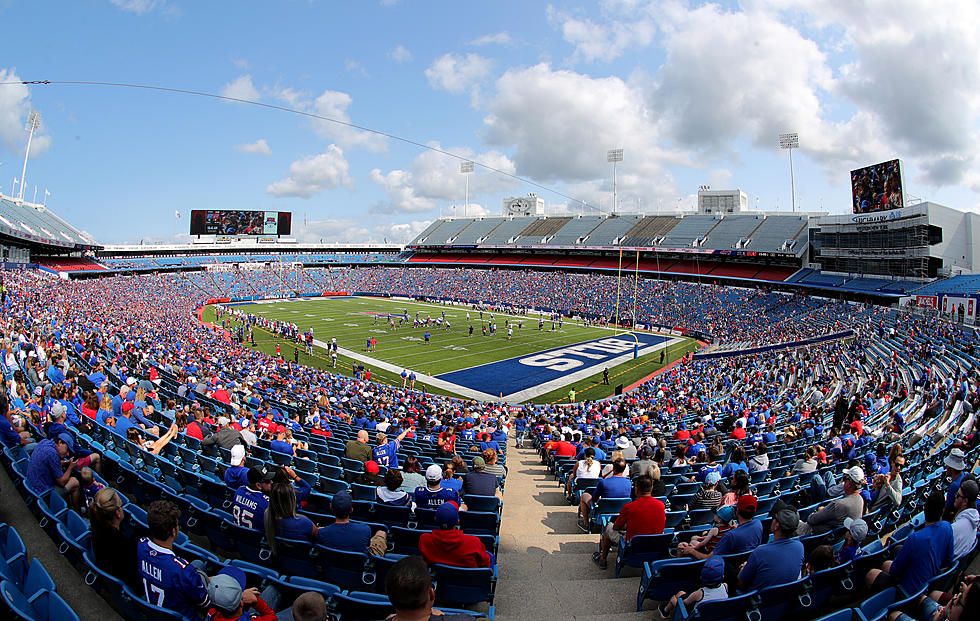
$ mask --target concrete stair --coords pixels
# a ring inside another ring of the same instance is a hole
[[[614,549],[610,556],[610,567],[603,572],[591,560],[600,535],[583,533],[576,524],[576,509],[565,502],[563,491],[533,450],[512,448],[508,450],[508,472],[498,554],[499,578],[495,601],[495,616],[498,621],[553,621],[557,619],[582,619],[627,621],[660,617],[650,602],[641,613],[635,612],[635,600],[639,582],[639,569],[625,568],[620,579],[614,578]]]

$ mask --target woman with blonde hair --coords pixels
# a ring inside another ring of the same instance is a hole
[[[570,501],[575,479],[597,480],[601,472],[601,465],[595,458],[595,448],[589,447],[584,450],[584,458],[578,461],[572,470],[566,483],[566,496]]]
[[[498,455],[496,451],[491,448],[489,448],[481,452],[486,464],[484,471],[499,477],[506,476],[506,467],[497,463],[498,459]]]
[[[122,500],[118,493],[111,487],[105,487],[96,493],[89,507],[89,515],[91,523],[91,541],[95,564],[105,572],[122,580],[129,586],[136,586],[139,581],[137,570],[137,540],[126,537],[120,530],[120,526],[125,517]]]
[[[653,484],[651,495],[655,497],[666,496],[666,487],[661,478],[661,472],[659,466],[654,463],[647,468],[646,474],[651,477]]]

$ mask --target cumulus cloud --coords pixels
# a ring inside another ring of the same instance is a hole
[[[221,92],[222,95],[229,98],[253,101],[260,99],[260,94],[258,90],[254,85],[252,81],[251,75],[246,74],[239,77],[225,85]]]
[[[449,53],[438,58],[425,70],[425,74],[430,84],[433,88],[444,90],[454,94],[460,94],[477,85],[490,74],[492,62],[488,59],[473,53],[465,55]]]
[[[684,163],[684,156],[661,150],[657,126],[640,90],[617,77],[595,78],[568,70],[555,70],[543,63],[529,68],[509,70],[496,81],[496,92],[488,104],[488,115],[484,117],[485,138],[490,145],[512,147],[519,174],[550,182],[561,181],[576,182],[604,177],[607,173],[606,149],[625,148],[630,166],[655,176],[665,163]]]
[[[419,196],[414,186],[414,181],[412,173],[402,170],[393,170],[386,174],[382,173],[380,169],[374,168],[370,174],[370,179],[376,184],[383,188],[389,196],[389,200],[376,202],[368,208],[371,213],[385,214],[400,213],[419,213],[429,211],[435,208],[437,204],[435,200]]]
[[[597,23],[588,18],[574,16],[551,6],[548,9],[548,20],[561,30],[563,39],[575,47],[573,60],[596,61],[609,62],[621,56],[628,50],[648,46],[654,39],[657,29],[654,14],[656,7],[651,4],[632,2],[605,2],[601,6],[608,19],[603,23]]]
[[[353,189],[353,182],[349,175],[349,164],[344,156],[342,149],[331,143],[323,153],[303,158],[290,164],[288,175],[284,178],[269,185],[266,189],[267,193],[277,197],[289,197],[310,198],[324,191],[341,187]]]
[[[31,108],[31,94],[28,86],[21,84],[13,84],[0,89],[0,140],[5,148],[12,152],[23,154],[22,149],[26,147],[27,133],[25,128]],[[51,136],[46,133],[42,118],[42,125],[35,131],[31,146],[31,158],[36,157],[47,151],[51,144]],[[14,69],[0,69],[0,82],[20,82],[21,78],[17,76]]]
[[[300,242],[317,242],[321,240],[325,242],[358,243],[406,243],[414,238],[429,225],[432,221],[413,221],[405,223],[384,222],[372,225],[365,224],[365,220],[341,219],[310,220],[305,227],[294,222],[294,235]]]
[[[388,51],[388,57],[400,64],[411,62],[413,59],[413,55],[407,48],[402,45],[399,45]]]
[[[365,67],[358,61],[350,59],[345,59],[345,67],[348,72],[357,74],[363,77],[370,77]]]
[[[435,151],[422,151],[413,161],[410,170],[395,169],[385,174],[377,169],[371,172],[371,180],[386,191],[389,199],[375,204],[370,208],[377,213],[417,213],[436,208],[438,201],[446,201],[458,205],[461,214],[465,198],[466,179],[459,171],[461,160]],[[475,202],[476,197],[515,191],[518,184],[512,178],[492,172],[480,166],[475,166],[475,172],[469,174],[469,201],[467,212],[471,215],[482,215],[487,209]],[[493,150],[477,153],[466,147],[455,147],[443,148],[438,142],[431,142],[430,146],[509,174],[515,174],[516,166],[503,152]]]
[[[319,115],[340,121],[341,123],[319,120],[314,120],[314,129],[318,134],[327,138],[346,148],[359,147],[375,152],[384,151],[387,147],[387,141],[383,136],[354,128],[343,123],[353,123],[347,111],[353,101],[348,93],[326,90],[312,102],[312,111]]]
[[[259,139],[252,143],[248,143],[236,145],[235,149],[244,153],[266,155],[271,154],[271,151],[265,139]]]
[[[497,33],[485,35],[471,41],[469,44],[473,46],[498,45],[506,45],[511,44],[512,40],[508,32],[502,31]]]

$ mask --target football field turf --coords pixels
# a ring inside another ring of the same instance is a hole
[[[666,364],[695,347],[690,339],[640,332],[633,335],[620,330],[584,325],[580,322],[566,319],[560,328],[545,317],[540,330],[538,314],[522,316],[474,311],[470,308],[373,297],[336,297],[332,298],[303,298],[236,304],[237,309],[267,318],[296,324],[301,332],[313,328],[317,357],[300,362],[322,367],[329,361],[323,346],[336,337],[344,367],[356,360],[372,370],[372,379],[401,384],[400,371],[414,372],[430,391],[484,399],[504,397],[509,403],[566,401],[569,388],[575,387],[578,401],[610,395],[616,384],[630,383],[660,368],[660,349],[668,349]],[[293,346],[262,332],[257,335],[267,341],[280,341],[284,358],[292,358]],[[429,318],[434,322],[424,327],[412,327],[417,313],[422,322]],[[609,385],[601,384],[603,368],[609,369]],[[451,327],[437,326],[435,321],[442,317]],[[374,338],[377,346],[369,352],[367,340]],[[491,316],[497,330],[490,334]],[[424,333],[430,332],[430,341],[425,343]],[[634,360],[634,347],[641,356]]]

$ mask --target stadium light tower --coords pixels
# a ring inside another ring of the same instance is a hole
[[[474,171],[474,163],[470,161],[465,161],[460,164],[460,173],[463,174],[466,181],[465,184],[464,213],[464,217],[467,217],[468,205],[468,175]]]
[[[623,149],[619,149],[607,150],[607,162],[613,163],[614,181],[614,197],[612,209],[612,213],[615,214],[617,210],[617,163],[623,161]]]
[[[40,124],[41,118],[39,113],[34,110],[30,110],[28,121],[25,129],[29,130],[29,137],[23,165],[18,199],[23,200],[25,183],[24,182],[26,173],[27,161],[29,156],[33,133]]]
[[[795,148],[799,148],[799,138],[798,133],[786,133],[779,135],[779,142],[780,148],[789,151],[789,158],[791,177],[791,211],[795,214],[795,180],[793,168],[792,151]]]

